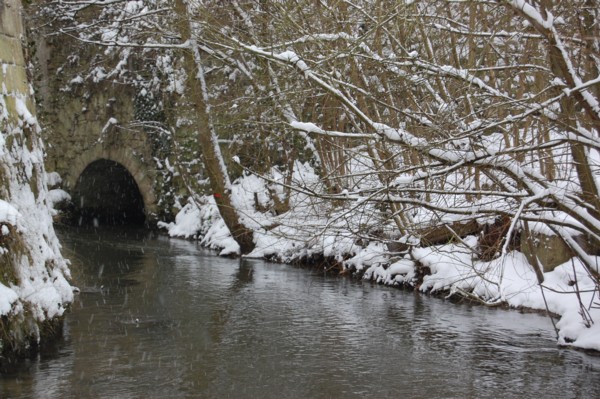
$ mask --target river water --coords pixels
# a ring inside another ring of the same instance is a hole
[[[540,315],[451,303],[439,299],[287,265],[272,264],[261,261],[220,258],[190,242],[169,239],[138,230],[110,229],[97,231],[71,229],[59,231],[65,255],[71,259],[74,278],[81,291],[65,322],[63,338],[33,358],[25,360],[0,376],[0,398],[518,398],[600,398],[600,357],[556,347],[549,319]]]

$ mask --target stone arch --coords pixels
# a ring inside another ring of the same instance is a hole
[[[76,190],[79,180],[90,167],[113,167],[111,170],[119,172],[118,168],[120,167],[130,175],[140,194],[146,223],[152,222],[156,219],[157,202],[154,190],[154,176],[151,175],[152,170],[135,156],[133,155],[131,150],[124,147],[116,148],[106,147],[99,144],[86,151],[76,158],[70,170],[63,178],[64,188],[73,195],[77,196]],[[74,204],[77,209],[80,204]],[[74,202],[77,198],[73,198]]]

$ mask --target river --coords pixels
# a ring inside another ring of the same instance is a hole
[[[60,229],[64,254],[72,260],[73,277],[81,291],[65,320],[63,338],[30,359],[21,362],[0,376],[0,398],[427,398],[600,398],[600,356],[557,348],[549,320],[544,316],[449,302],[440,299],[288,265],[273,264],[258,260],[218,258],[193,242],[174,240],[133,229]]]

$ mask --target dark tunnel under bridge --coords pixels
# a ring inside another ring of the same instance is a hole
[[[73,206],[71,212],[71,220],[73,224],[84,225],[143,225],[147,220],[144,199],[134,178],[124,165],[108,159],[100,159],[89,164],[78,177],[71,193]]]

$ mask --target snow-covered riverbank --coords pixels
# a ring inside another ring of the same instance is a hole
[[[543,291],[540,286],[533,268],[521,252],[511,251],[491,261],[479,261],[476,256],[477,237],[467,236],[461,243],[415,248],[408,254],[393,253],[380,241],[362,239],[353,235],[351,222],[360,222],[358,213],[348,217],[347,211],[331,211],[327,217],[319,216],[305,196],[295,192],[292,211],[280,216],[257,212],[254,205],[255,198],[266,202],[266,197],[260,197],[267,191],[264,182],[254,176],[247,176],[233,185],[236,206],[244,212],[245,223],[255,228],[256,249],[247,257],[266,258],[281,262],[292,262],[323,257],[337,261],[345,270],[365,279],[388,285],[409,287],[424,293],[460,294],[490,305],[505,304],[511,307],[550,311],[561,316],[557,324],[558,344],[600,351],[600,322],[600,308],[588,305],[599,302],[594,283],[579,260],[574,258],[544,274]],[[205,246],[217,250],[220,255],[239,255],[239,249],[220,217],[213,198],[206,196],[189,202],[182,208],[173,223],[161,223],[160,227],[165,228],[171,237],[198,239]],[[310,180],[310,173],[305,173],[302,178]]]

